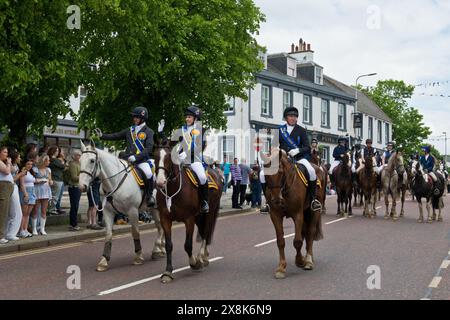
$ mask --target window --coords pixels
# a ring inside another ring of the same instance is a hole
[[[329,147],[323,147],[322,150],[321,158],[324,163],[329,163],[329,156],[330,152]]]
[[[380,145],[382,142],[382,123],[379,119],[378,121],[377,130],[377,141]]]
[[[323,71],[321,67],[315,67],[315,83],[318,84],[322,85],[323,83],[323,76],[322,71]]]
[[[225,110],[226,113],[234,113],[235,107],[235,98],[233,97],[229,98],[228,97],[227,103],[226,101],[227,106]]]
[[[287,108],[292,106],[292,92],[288,90],[284,90],[283,93],[283,111]]]
[[[368,139],[373,139],[373,118],[369,117],[368,120]]]
[[[262,87],[261,106],[261,114],[267,116],[271,115],[270,114],[270,87],[268,86],[263,85]]]
[[[87,96],[87,92],[88,92],[86,88],[84,86],[80,86],[80,106],[86,98]]]
[[[342,103],[339,103],[338,106],[338,129],[344,131],[346,130],[346,105]]]
[[[389,125],[388,123],[385,123],[385,139],[386,145],[390,140],[390,135],[389,128],[390,130]]]
[[[312,124],[312,103],[311,96],[305,95],[304,94],[303,101],[303,122],[307,124]]]
[[[232,163],[235,156],[235,150],[234,137],[230,136],[224,136],[223,139],[223,150],[222,159],[226,158],[226,161]]]
[[[262,149],[263,153],[269,153],[271,149],[271,144],[272,146],[271,139],[269,138],[265,138],[263,141],[263,147]]]
[[[323,99],[321,103],[321,126],[324,127],[329,127],[329,101]]]

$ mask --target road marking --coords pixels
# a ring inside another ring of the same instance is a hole
[[[277,239],[276,238],[265,242],[264,242],[254,245],[254,247],[261,247],[268,244],[275,242],[276,242]],[[342,217],[344,218],[341,218],[325,223],[325,225],[331,224],[337,222],[342,221],[347,219],[347,217]],[[291,237],[295,235],[295,233],[290,233],[292,234],[285,235],[284,238],[286,238]]]
[[[148,282],[158,279],[163,275],[159,274],[154,276],[136,281],[128,284],[123,285],[118,287],[103,291],[97,294],[98,296],[102,296],[117,292],[123,290],[142,284]],[[190,266],[184,266],[186,267],[179,268],[173,271],[173,273],[177,273],[185,270],[190,269]],[[225,257],[216,257],[211,259],[210,258],[209,262],[212,262],[220,260],[224,258]]]
[[[48,247],[36,249],[32,249],[17,253],[8,254],[0,256],[0,261],[3,260],[11,259],[13,258],[26,256],[36,254],[43,253],[65,249],[71,248],[83,245],[85,243],[81,242],[74,242],[76,243],[72,243],[63,245]]]
[[[422,298],[419,300],[432,300],[429,298]]]
[[[442,278],[443,277],[437,276],[435,276],[432,280],[428,287],[431,288],[437,288]]]
[[[441,265],[440,268],[443,269],[447,269],[450,264],[450,260],[444,260]]]
[[[382,206],[378,206],[377,208],[376,206],[376,210],[378,210],[378,209],[382,208]]]
[[[342,217],[344,218],[341,218],[327,222],[327,223],[324,224],[327,225],[337,222],[342,221],[347,219],[347,217]]]

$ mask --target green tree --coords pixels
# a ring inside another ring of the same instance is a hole
[[[11,144],[22,145],[25,141],[27,134],[34,133],[41,135],[45,126],[55,126],[58,117],[63,117],[70,112],[67,101],[70,95],[76,92],[77,88],[84,66],[80,52],[80,39],[76,35],[77,30],[68,30],[66,23],[69,16],[66,11],[71,1],[31,0],[0,0],[0,108],[1,112],[0,127],[4,126],[10,130],[7,138]]]
[[[431,130],[423,122],[423,116],[416,108],[408,106],[408,99],[410,99],[414,91],[414,86],[405,84],[403,81],[395,80],[378,81],[376,87],[366,88],[360,88],[393,120],[393,138],[396,142],[397,146],[402,148],[405,154],[411,154],[420,150],[422,143],[431,134]]]
[[[82,3],[83,27],[86,31],[83,52],[86,60],[99,64],[98,70],[90,72],[85,83],[89,94],[81,108],[79,122],[91,128],[98,126],[106,132],[115,131],[130,124],[129,111],[140,103],[149,109],[150,117],[149,124],[153,129],[162,117],[166,122],[166,132],[180,125],[183,120],[183,110],[192,103],[198,104],[203,111],[206,128],[222,128],[227,124],[223,112],[226,106],[226,97],[246,97],[247,88],[253,85],[255,73],[262,69],[262,63],[258,58],[260,48],[254,37],[264,16],[251,0],[138,0],[104,1],[91,0]]]

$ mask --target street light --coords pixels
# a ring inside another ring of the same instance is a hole
[[[356,79],[355,84],[356,82],[355,89],[355,112],[354,110],[355,116],[358,112],[358,105],[357,107],[358,99],[358,90],[357,88],[358,84],[358,80],[363,77],[367,77],[377,75],[377,73],[369,73],[371,74],[366,74],[358,76]],[[356,131],[357,128],[354,128],[355,132],[355,136],[358,136],[359,138],[359,134],[356,133],[357,129]]]
[[[447,148],[447,134],[448,133],[444,132],[443,133],[445,137],[445,150],[444,161],[444,165],[446,165]]]

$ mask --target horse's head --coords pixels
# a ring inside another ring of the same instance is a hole
[[[417,175],[423,175],[424,173],[422,166],[418,160],[413,160],[411,170],[412,175],[416,176]]]
[[[80,166],[79,187],[81,192],[85,192],[95,178],[99,177],[100,172],[99,167],[100,166],[98,157],[98,153],[96,149],[93,141],[91,140],[90,144],[86,146],[82,141],[81,146],[82,155],[80,159]]]
[[[156,183],[159,188],[161,188],[165,186],[170,178],[173,178],[173,166],[174,162],[178,162],[179,161],[177,157],[177,152],[175,148],[173,148],[173,144],[168,141],[166,141],[156,146],[154,151],[156,170]]]
[[[403,175],[405,171],[405,167],[403,158],[402,153],[398,151],[399,152],[395,152],[392,157],[393,164],[397,173],[399,176],[403,176]]]
[[[345,152],[347,153],[344,153],[342,158],[342,162],[347,168],[347,166],[351,166],[351,162],[350,161],[351,157],[349,152]]]
[[[286,152],[277,148],[273,148],[269,155],[261,153],[261,158],[264,163],[264,171],[266,182],[266,192],[268,196],[268,201],[273,204],[277,206],[281,206],[285,203],[282,194],[282,190],[285,184],[285,166],[288,161]]]

